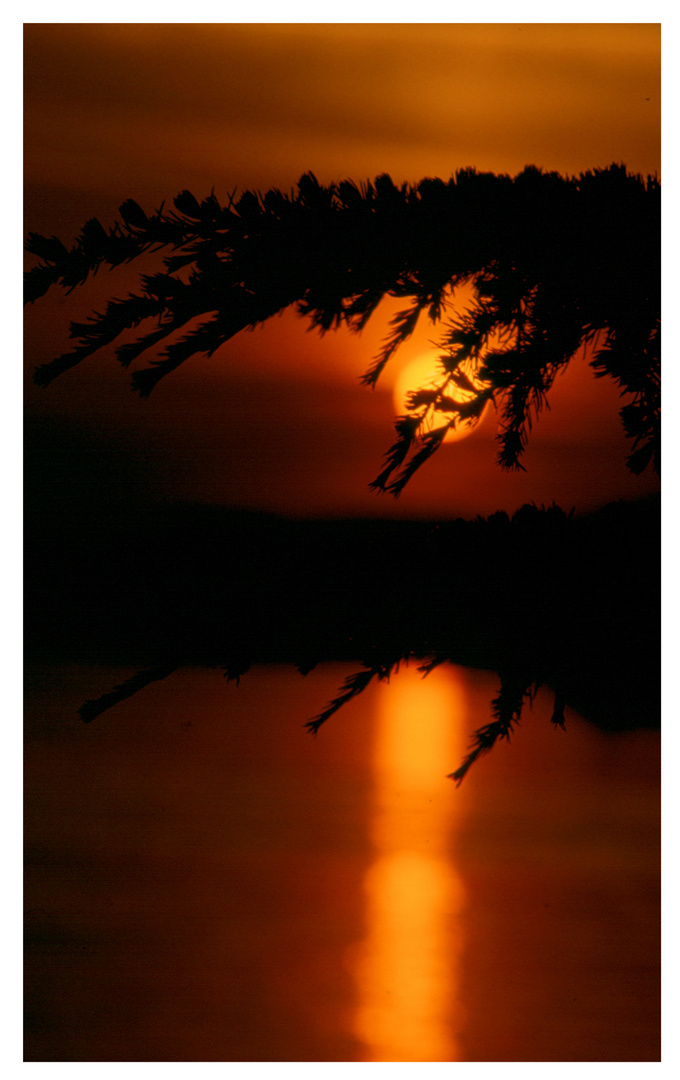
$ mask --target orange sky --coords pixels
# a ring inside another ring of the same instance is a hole
[[[133,197],[149,211],[187,187],[202,198],[214,187],[218,198],[247,187],[288,189],[309,169],[324,183],[350,176],[358,181],[387,170],[398,184],[467,167],[516,173],[529,163],[568,174],[622,160],[633,172],[660,173],[660,28],[657,24],[229,25],[27,25],[25,36],[25,228],[70,239],[89,216],[110,225],[123,198]],[[129,376],[105,357],[86,363],[45,390],[27,389],[28,416],[42,427],[41,446],[52,459],[92,450],[89,460],[106,461],[115,483],[97,493],[97,468],[88,472],[88,498],[152,501],[196,500],[304,514],[472,515],[515,508],[530,499],[584,510],[613,498],[633,496],[655,487],[653,476],[631,477],[626,470],[616,388],[575,362],[559,381],[530,441],[525,474],[504,474],[494,463],[494,417],[466,441],[445,447],[396,501],[367,492],[393,436],[391,386],[397,370],[437,335],[423,325],[375,394],[357,383],[387,330],[380,312],[360,339],[341,332],[321,340],[291,313],[229,343],[211,361],[198,357],[162,383],[146,403],[129,390]],[[79,297],[48,296],[28,310],[26,342],[28,369],[65,349],[68,320],[135,285],[129,269],[101,277]]]

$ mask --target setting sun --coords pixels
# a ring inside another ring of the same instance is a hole
[[[394,387],[393,395],[394,407],[397,415],[404,415],[407,411],[408,395],[414,391],[433,387],[441,379],[442,371],[437,354],[431,351],[419,355],[404,367],[397,377]],[[445,442],[455,442],[464,439],[483,423],[489,412],[491,403],[489,401],[484,408],[478,422],[471,421],[462,421],[448,431],[444,439]],[[460,388],[449,386],[446,395],[463,404],[473,399],[473,393]],[[451,418],[451,414],[441,412],[428,415],[427,425],[428,429],[440,426]],[[466,375],[475,386],[481,389],[483,384],[476,380],[470,371],[465,371]]]

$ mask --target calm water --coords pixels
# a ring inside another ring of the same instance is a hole
[[[302,677],[287,667],[259,668],[234,686],[213,671],[184,671],[148,689],[86,727],[75,718],[76,707],[133,672],[77,667],[42,668],[29,671],[26,763],[27,1061],[642,1061],[659,1059],[659,735],[647,732],[607,737],[570,712],[565,733],[549,724],[550,698],[540,694],[512,741],[476,762],[460,789],[444,777],[459,764],[473,728],[487,722],[496,676],[454,667],[437,669],[424,683],[411,668],[369,690],[312,737],[301,726],[328,702],[352,668],[335,664]]]

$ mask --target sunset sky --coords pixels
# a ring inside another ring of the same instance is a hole
[[[98,275],[70,295],[56,288],[25,309],[25,711],[26,1061],[155,1061],[657,1061],[658,1049],[659,869],[655,499],[573,521],[525,510],[513,524],[446,521],[554,502],[578,514],[660,490],[655,473],[630,474],[617,387],[577,356],[557,379],[522,457],[526,472],[500,471],[493,410],[470,436],[443,446],[395,499],[369,490],[392,443],[399,374],[424,355],[436,356],[441,329],[423,320],[371,391],[360,383],[404,301],[386,299],[359,337],[344,329],[319,337],[292,309],[171,372],[144,401],[108,347],[41,389],[32,382],[34,368],[72,349],[68,325],[137,290],[140,275],[162,270],[162,252]],[[661,176],[661,26],[657,23],[29,23],[24,24],[24,229],[72,243],[89,218],[111,228],[127,198],[151,213],[187,188],[199,199],[294,187],[310,171],[324,184],[390,174],[397,186],[469,168],[515,176],[530,164],[568,176],[622,162],[631,173]],[[536,679],[517,731],[476,764],[460,788],[446,780],[519,677]],[[381,675],[312,739],[302,727],[345,687],[355,659]],[[142,672],[157,677],[126,698],[124,685]],[[408,655],[437,663],[425,681]],[[291,521],[229,512],[280,514]]]
[[[398,185],[470,166],[514,175],[529,163],[568,174],[621,161],[633,172],[660,175],[660,28],[658,24],[568,24],[259,24],[32,24],[25,28],[25,230],[57,235],[68,244],[90,216],[111,225],[124,198],[134,198],[149,212],[187,187],[200,199],[213,189],[220,200],[248,188],[289,190],[307,170],[324,183],[349,177],[361,181],[387,171]],[[149,401],[140,401],[110,354],[94,358],[42,391],[27,383],[27,431],[40,471],[33,496],[39,501],[88,504],[200,502],[302,515],[472,516],[533,501],[581,510],[657,488],[651,472],[633,478],[624,466],[627,447],[618,418],[619,394],[612,381],[596,380],[581,359],[559,378],[529,443],[525,473],[503,474],[495,463],[495,416],[491,413],[474,436],[443,448],[397,500],[368,492],[393,437],[393,385],[401,369],[438,339],[436,328],[423,323],[373,393],[358,383],[385,335],[394,305],[380,309],[360,338],[342,331],[319,338],[291,311],[251,334],[240,334],[211,358],[196,357],[160,384]],[[51,293],[27,310],[26,371],[68,349],[68,323],[136,285],[135,265],[99,278],[70,297]]]

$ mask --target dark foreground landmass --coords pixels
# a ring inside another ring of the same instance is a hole
[[[265,515],[189,506],[130,511],[57,511],[26,514],[26,659],[114,663],[161,670],[184,664],[213,664],[238,677],[254,662],[292,662],[304,672],[321,661],[351,661],[379,671],[410,655],[495,670],[520,684],[545,683],[587,718],[611,731],[658,725],[660,714],[660,500],[654,496],[634,503],[617,502],[589,515],[573,517],[556,508],[523,507],[510,519],[504,512],[471,521],[412,522],[369,520],[299,521]]]

